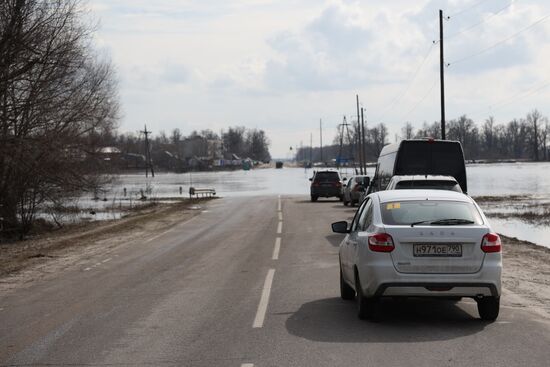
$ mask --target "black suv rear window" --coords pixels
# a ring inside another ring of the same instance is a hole
[[[315,176],[315,181],[339,181],[340,179],[339,174],[336,172],[317,172]]]

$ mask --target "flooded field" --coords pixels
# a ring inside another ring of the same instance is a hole
[[[219,196],[296,195],[309,195],[309,178],[312,174],[312,169],[286,168],[280,169],[258,169],[247,171],[213,172],[198,172],[181,174],[167,173],[159,173],[153,178],[135,174],[120,175],[114,183],[103,192],[97,194],[99,200],[92,200],[92,196],[80,198],[77,205],[82,209],[81,215],[83,220],[92,220],[118,218],[126,208],[143,205],[152,201],[167,201],[188,197],[189,187],[206,188],[214,188]],[[476,164],[467,166],[469,194],[477,199],[497,231],[509,236],[533,242],[550,247],[550,163],[504,163],[500,164]],[[351,170],[342,170],[342,177],[348,177],[353,174]],[[368,175],[374,174],[373,169],[369,169]],[[77,216],[70,216],[71,220],[77,220]]]

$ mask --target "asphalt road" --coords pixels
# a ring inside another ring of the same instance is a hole
[[[370,366],[548,366],[550,362],[550,320],[504,300],[500,318],[494,323],[480,322],[474,301],[426,301],[384,302],[379,323],[357,320],[354,303],[339,299],[337,247],[342,237],[330,232],[330,222],[350,218],[354,211],[335,201],[308,202],[307,197],[284,197],[280,200],[275,196],[259,198],[229,198],[215,201],[200,215],[158,236],[144,238],[102,257],[89,259],[89,264],[61,273],[53,279],[36,283],[7,295],[0,295],[0,366]]]

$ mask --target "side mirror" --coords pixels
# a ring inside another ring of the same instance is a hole
[[[370,179],[369,177],[365,177],[364,180],[364,186],[367,187],[370,185]]]
[[[344,176],[343,181],[347,181],[347,177],[346,179]]]
[[[347,221],[341,221],[333,223],[332,224],[332,231],[336,233],[349,233]]]
[[[309,178],[309,181],[313,181],[313,178]]]

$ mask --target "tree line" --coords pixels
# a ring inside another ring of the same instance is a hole
[[[544,161],[550,160],[550,124],[548,118],[535,109],[527,114],[524,118],[514,119],[505,123],[497,123],[493,117],[486,118],[482,123],[477,123],[464,115],[446,122],[446,139],[461,141],[466,160],[504,160],[508,159],[521,160]],[[348,133],[339,128],[336,136],[331,145],[323,147],[323,161],[328,162],[340,158],[352,160],[358,156],[357,144],[359,133],[356,124],[353,124]],[[365,128],[365,154],[367,162],[373,162],[377,160],[383,146],[389,143],[389,135],[387,126],[382,122],[370,128]],[[395,138],[396,142],[403,139],[419,139],[428,137],[441,138],[441,123],[437,121],[430,124],[426,122],[419,128],[406,121],[401,129],[401,134],[396,134]],[[317,162],[321,161],[321,147],[304,147],[297,150],[296,159],[300,161],[310,161]]]
[[[190,169],[189,160],[197,158],[203,159],[205,164],[209,164],[213,161],[248,159],[259,162],[268,162],[272,159],[269,150],[270,141],[264,130],[247,128],[242,126],[235,126],[222,130],[219,134],[209,129],[194,131],[187,135],[182,134],[180,128],[175,128],[168,134],[162,130],[152,136],[150,140],[150,148],[154,166],[164,169],[178,172]],[[109,131],[101,138],[105,145],[115,147],[125,154],[145,154],[144,138],[141,134],[132,132],[120,133]]]

